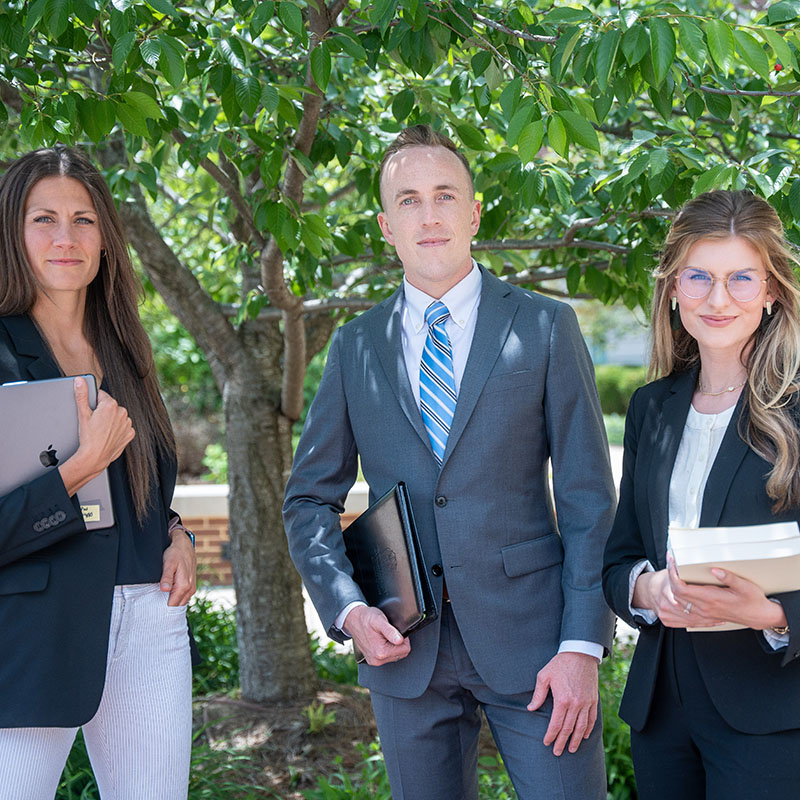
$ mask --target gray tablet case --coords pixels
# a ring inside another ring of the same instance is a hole
[[[56,467],[76,452],[79,442],[77,408],[74,397],[74,377],[0,384],[0,495],[5,495]],[[108,528],[114,524],[114,520],[108,475],[105,471],[82,487],[77,494],[87,529]],[[87,382],[90,407],[95,408],[97,399],[97,388],[94,375],[81,375]]]

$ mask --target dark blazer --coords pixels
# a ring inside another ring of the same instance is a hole
[[[87,532],[75,497],[70,499],[56,470],[0,498],[0,718],[0,727],[73,727],[91,720],[99,704],[104,684],[112,598],[117,565],[118,535],[115,527]],[[0,382],[54,378],[61,374],[31,320],[26,316],[0,318]],[[161,457],[158,466],[164,508],[169,508],[176,477],[176,462]],[[50,524],[43,530],[37,523],[45,518]]]
[[[666,567],[666,545],[668,521],[668,494],[671,475],[697,379],[696,369],[664,378],[639,389],[632,397],[626,420],[623,469],[618,510],[605,552],[603,582],[606,598],[617,615],[640,631],[619,715],[636,730],[642,730],[648,716],[666,629],[659,621],[649,626],[641,616],[632,616],[629,609],[629,573],[635,563],[647,558],[657,570]],[[700,671],[715,707],[729,725],[743,733],[762,734],[800,727],[800,591],[776,595],[783,605],[791,630],[789,646],[773,652],[760,631],[746,630],[690,634]],[[738,434],[746,415],[743,392],[708,478],[701,511],[700,526],[739,526],[800,519],[800,509],[773,515],[765,489],[765,477],[772,466],[751,450]]]
[[[537,674],[565,639],[583,639],[610,647],[613,622],[600,590],[600,558],[613,515],[614,493],[592,366],[571,307],[504,283],[484,270],[476,325],[441,470],[437,464],[409,382],[401,340],[402,290],[338,330],[332,342],[324,375],[306,421],[285,495],[284,516],[291,554],[329,635],[341,639],[332,622],[349,602],[363,599],[345,554],[339,519],[347,493],[356,478],[358,456],[373,501],[402,479],[407,485],[437,601],[441,599],[444,576],[460,631],[478,674],[494,690],[503,694],[533,691]],[[411,635],[411,656],[379,667],[359,666],[361,685],[397,697],[418,697],[427,688],[437,659],[438,621]],[[554,507],[548,480],[550,458],[553,464]]]

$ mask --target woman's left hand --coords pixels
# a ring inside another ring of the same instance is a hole
[[[171,533],[171,544],[163,553],[163,566],[160,587],[162,591],[169,592],[168,605],[173,606],[186,605],[196,591],[196,567],[197,563],[196,554],[190,539],[182,528],[176,528]]]
[[[706,626],[710,623],[730,622],[759,630],[785,625],[785,615],[781,606],[769,600],[759,586],[731,572],[713,567],[712,574],[725,585],[690,585],[680,579],[671,555],[668,559],[669,581],[673,594],[684,614],[686,627]]]

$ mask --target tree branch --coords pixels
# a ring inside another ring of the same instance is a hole
[[[220,186],[233,205],[259,249],[264,247],[265,241],[256,227],[251,210],[238,188],[223,170],[206,156],[200,160],[200,164],[205,170]],[[187,136],[180,130],[176,128],[172,130],[172,136],[180,144],[187,143]]]
[[[483,24],[498,31],[523,40],[546,44],[554,44],[558,42],[559,36],[547,36],[530,34],[524,31],[515,30],[473,11],[473,17]]]

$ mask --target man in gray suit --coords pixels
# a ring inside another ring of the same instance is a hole
[[[300,440],[286,494],[284,517],[292,557],[330,636],[340,642],[350,635],[367,659],[359,668],[359,682],[369,687],[394,800],[474,800],[477,796],[477,742],[482,708],[520,798],[603,800],[606,794],[597,681],[598,661],[611,645],[613,622],[599,586],[603,547],[613,518],[614,492],[592,366],[571,307],[502,282],[471,260],[470,240],[478,231],[481,207],[475,197],[468,163],[451,141],[422,125],[403,130],[386,152],[381,167],[381,229],[404,266],[404,283],[391,297],[336,331],[326,368]],[[406,482],[441,618],[404,640],[378,608],[366,606],[345,553],[338,516],[357,474],[359,457],[372,502],[399,481]]]

